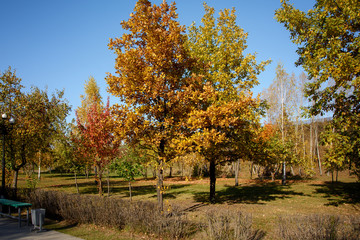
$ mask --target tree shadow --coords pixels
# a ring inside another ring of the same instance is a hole
[[[156,186],[154,185],[143,185],[139,186],[132,186],[132,196],[136,196],[151,195],[148,197],[152,198],[156,198],[157,197],[156,190]],[[128,182],[123,182],[122,181],[123,185],[111,185],[110,183],[110,194],[113,195],[125,195],[122,197],[126,198],[129,197],[129,189],[128,185],[123,184]],[[186,185],[182,184],[178,184],[176,185],[171,185],[171,187],[169,191],[165,191],[164,195],[164,199],[176,199],[177,196],[186,192],[187,191],[179,191],[171,192],[171,190],[177,190],[189,186],[189,184]],[[98,193],[98,191],[97,186],[93,185],[80,189],[80,193],[83,194],[94,194]],[[104,184],[103,193],[107,195],[107,188]]]
[[[312,186],[318,187],[315,191],[315,193],[324,194],[324,198],[326,198],[329,202],[325,204],[327,205],[331,205],[336,206],[343,204],[359,204],[360,202],[360,183],[354,182],[347,183],[341,182],[326,182],[323,184],[313,184]]]
[[[60,223],[54,220],[50,219],[45,219],[45,229],[48,230],[54,230],[56,231],[70,229],[75,227],[78,226],[78,223],[73,221],[64,221]]]
[[[248,186],[228,186],[224,189],[216,192],[216,203],[223,203],[234,204],[238,203],[253,204],[265,204],[264,202],[274,201],[280,199],[290,198],[293,196],[304,196],[304,193],[300,192],[296,192],[291,190],[289,185],[283,186],[276,183],[267,183],[263,184],[256,184]],[[207,203],[209,202],[209,192],[202,192],[194,194],[194,200],[198,202]]]

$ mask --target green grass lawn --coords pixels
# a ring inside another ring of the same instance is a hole
[[[339,178],[339,182],[332,184],[330,176],[323,176],[308,180],[289,180],[287,186],[282,186],[279,180],[274,182],[268,181],[263,182],[256,180],[240,179],[239,186],[234,187],[234,178],[218,178],[216,187],[217,197],[217,204],[208,204],[209,184],[209,179],[197,179],[186,181],[178,177],[165,179],[165,184],[168,188],[165,194],[165,204],[169,207],[177,205],[187,213],[190,219],[201,217],[205,211],[213,209],[219,210],[242,211],[252,215],[255,226],[268,232],[268,238],[271,239],[274,235],[273,230],[280,216],[288,216],[317,214],[348,215],[360,216],[360,186],[355,177],[342,173]],[[106,239],[124,239],[137,239],[125,231],[121,235],[118,230],[104,229],[93,226],[79,226],[61,227],[61,223],[53,223],[49,227],[87,239]],[[37,187],[76,193],[74,176],[67,174],[54,174],[44,173]],[[143,200],[156,201],[155,179],[138,179],[133,184],[133,200]],[[128,199],[129,195],[128,183],[114,176],[110,176],[110,197]],[[81,194],[97,194],[97,189],[92,178],[87,179],[83,176],[79,176],[78,183]],[[106,231],[97,237],[96,234],[87,234],[92,228],[98,232]],[[25,178],[20,175],[19,184],[25,185]],[[107,196],[106,178],[104,180],[104,195]]]

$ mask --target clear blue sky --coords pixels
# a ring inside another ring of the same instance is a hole
[[[121,20],[127,20],[135,5],[137,0],[11,0],[0,0],[0,71],[3,72],[10,66],[17,71],[17,76],[22,78],[22,82],[28,90],[32,85],[43,89],[47,86],[49,94],[58,89],[65,89],[65,96],[74,110],[69,117],[74,118],[74,111],[80,104],[80,96],[83,92],[84,81],[93,75],[100,87],[102,97],[106,99],[110,94],[106,91],[107,85],[104,79],[107,72],[114,72],[114,65],[115,55],[107,47],[110,38],[119,37],[124,33],[120,25]],[[237,24],[249,33],[247,52],[257,52],[258,60],[272,59],[272,62],[259,77],[260,85],[255,88],[253,92],[258,93],[269,86],[275,77],[275,70],[277,63],[281,61],[288,73],[300,74],[303,70],[295,67],[294,63],[297,59],[296,46],[291,42],[288,31],[274,19],[274,11],[280,7],[280,0],[207,0],[207,4],[215,8],[217,13],[220,9],[236,7]],[[176,0],[181,25],[189,26],[194,20],[198,26],[204,13],[203,0]],[[315,0],[289,0],[297,8],[306,11],[314,6]],[[159,4],[163,0],[153,0],[152,3]],[[117,98],[111,98],[111,103],[117,102]]]

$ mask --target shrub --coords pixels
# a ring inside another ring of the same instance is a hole
[[[311,240],[321,239],[328,240],[352,240],[359,239],[360,233],[360,219],[353,217],[343,217],[328,215],[323,215],[315,214],[317,215],[303,216],[288,217],[286,218],[280,217],[279,222],[279,234],[281,237],[281,239],[288,240],[296,239]]]
[[[265,238],[265,233],[261,230],[254,230],[252,224],[252,216],[239,212],[231,212],[219,213],[212,211],[206,213],[206,217],[207,223],[203,226],[205,233],[210,240],[256,240]]]
[[[115,227],[119,229],[126,227],[130,230],[158,236],[165,237],[172,239],[180,239],[190,236],[196,230],[196,225],[185,218],[187,217],[175,209],[165,213],[161,213],[156,203],[139,201],[133,202],[116,198],[109,198],[96,196],[72,194],[56,191],[47,191],[38,189],[34,191],[29,195],[27,200],[32,203],[34,208],[45,208],[47,217],[61,220],[62,219],[73,221],[78,223],[93,224],[101,226]]]

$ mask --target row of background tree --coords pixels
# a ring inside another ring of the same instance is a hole
[[[90,151],[94,146],[87,146],[78,140],[83,125],[93,126],[99,132],[111,132],[87,121],[102,112],[106,112],[105,119],[110,116],[108,105],[104,106],[97,83],[93,77],[86,81],[84,89],[85,95],[81,96],[82,104],[77,110],[77,124],[74,122],[67,124],[65,120],[70,110],[68,103],[62,98],[63,92],[58,92],[49,99],[47,92],[34,87],[27,93],[22,92],[21,79],[16,77],[16,72],[10,68],[1,75],[3,93],[12,92],[3,98],[2,112],[11,112],[16,118],[16,124],[6,142],[8,151],[6,155],[8,185],[12,179],[12,186],[16,188],[19,169],[23,168],[30,179],[35,169],[39,169],[37,179],[40,179],[41,166],[51,169],[89,176],[90,172],[95,170],[99,184],[103,170],[114,170],[111,159],[124,157],[131,165],[126,168],[136,165],[138,170],[142,169],[142,175],[147,177],[148,171],[156,169],[156,155],[151,151],[139,148],[131,149],[125,145],[114,144],[111,134],[105,137],[110,139],[108,144],[112,150],[111,156],[103,159],[93,158],[95,153]],[[292,175],[311,176],[317,172],[322,174],[322,165],[321,160],[324,156],[325,146],[319,144],[321,135],[327,122],[322,119],[306,119],[301,116],[304,97],[302,89],[305,77],[301,75],[298,82],[293,74],[290,78],[279,63],[276,77],[273,83],[263,95],[268,104],[267,115],[267,121],[264,125],[260,135],[270,143],[267,147],[267,152],[274,151],[265,157],[239,159],[232,164],[231,170],[226,172],[226,166],[220,166],[217,175],[227,175],[238,174],[240,160],[247,160],[255,163],[252,170],[256,172],[260,179],[270,175],[274,180],[276,174],[280,174],[280,167],[284,159],[282,153],[288,163]],[[208,175],[209,168],[201,155],[194,152],[180,156],[164,167],[170,169],[175,164],[182,168],[181,175],[185,177]],[[283,106],[281,104],[281,99],[282,94],[278,92],[280,83],[287,92]],[[94,143],[103,140],[98,136],[94,136]],[[325,169],[332,172],[334,169],[330,165]],[[100,146],[108,146],[101,141]],[[284,144],[282,144],[283,138],[282,132],[284,132]],[[132,181],[135,174],[129,176]],[[281,108],[285,114],[281,116]],[[260,151],[253,156],[259,156]],[[117,170],[125,169],[121,167]],[[173,175],[170,170],[169,175]],[[157,174],[153,173],[153,177]]]
[[[201,26],[191,25],[185,35],[185,28],[176,21],[175,4],[169,5],[165,2],[156,7],[146,0],[138,0],[129,21],[122,21],[123,28],[130,31],[119,38],[110,40],[109,46],[116,54],[116,75],[109,74],[106,78],[109,88],[109,92],[121,100],[121,104],[103,104],[95,80],[91,79],[86,83],[82,106],[77,110],[77,121],[69,127],[64,120],[70,109],[60,92],[54,94],[52,100],[47,100],[47,92],[34,89],[29,94],[17,93],[25,96],[37,93],[46,96],[40,99],[45,103],[55,101],[41,110],[34,110],[36,114],[25,114],[30,120],[21,120],[20,109],[35,108],[33,102],[15,107],[16,97],[9,97],[8,93],[16,94],[11,88],[20,83],[10,69],[1,76],[4,83],[10,79],[17,79],[9,85],[2,84],[2,101],[1,110],[11,112],[18,120],[8,143],[10,151],[7,155],[9,168],[16,172],[28,161],[39,166],[46,153],[57,164],[77,172],[82,165],[86,171],[95,166],[97,182],[102,194],[102,175],[114,158],[132,153],[139,160],[152,163],[157,170],[157,183],[158,201],[162,205],[164,169],[174,161],[205,161],[210,177],[210,201],[215,202],[215,168],[228,162],[251,161],[262,168],[261,176],[268,173],[274,178],[280,170],[282,164],[286,162],[289,170],[307,176],[315,173],[316,166],[322,174],[322,160],[327,171],[339,170],[350,166],[356,173],[359,162],[357,148],[359,131],[356,127],[358,120],[358,63],[356,52],[359,48],[351,44],[357,38],[351,29],[346,33],[353,36],[342,40],[351,42],[342,46],[341,53],[348,47],[348,52],[344,56],[349,62],[349,66],[341,62],[334,62],[329,71],[329,62],[337,60],[322,57],[325,44],[316,45],[316,41],[328,42],[329,38],[302,38],[303,34],[313,34],[313,31],[297,32],[299,28],[293,27],[301,21],[310,29],[319,22],[316,18],[324,12],[329,12],[331,21],[336,17],[349,22],[344,28],[358,26],[348,19],[346,14],[338,16],[327,7],[332,3],[320,3],[314,6],[315,15],[301,14],[285,1],[276,13],[277,19],[289,29],[296,44],[307,43],[306,48],[301,48],[298,65],[303,65],[309,76],[289,76],[279,63],[274,81],[261,98],[252,96],[252,88],[259,83],[257,76],[270,61],[257,63],[255,54],[245,54],[247,34],[236,23],[235,10],[222,10],[216,20],[213,9],[204,3],[205,11]],[[37,130],[29,136],[16,133],[23,128],[28,134],[42,124],[47,124],[50,134],[41,135]],[[317,121],[316,115],[333,113],[332,121]],[[350,14],[358,6],[347,1],[344,6]],[[28,144],[29,157],[24,158],[24,149]],[[260,123],[266,111],[268,116],[264,125]],[[322,68],[331,72],[319,72],[319,63],[323,63]],[[341,34],[341,25],[337,24],[338,32],[328,34]],[[18,139],[24,144],[10,144]],[[326,32],[326,26],[322,24],[320,31]],[[340,46],[332,43],[328,50]],[[18,150],[12,149],[12,145],[21,146]],[[344,71],[340,73],[333,66],[337,66]],[[304,96],[311,101],[307,105]],[[351,15],[357,22],[359,17]]]

